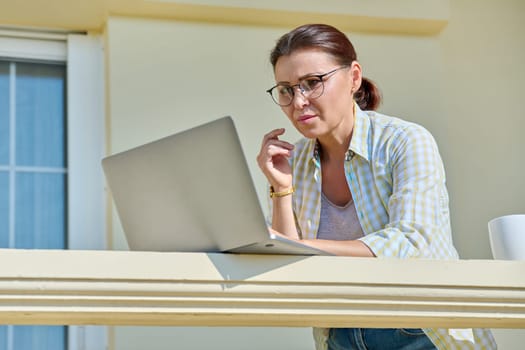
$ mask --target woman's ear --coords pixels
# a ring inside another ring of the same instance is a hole
[[[353,61],[350,67],[351,87],[352,85],[351,90],[352,94],[359,90],[362,80],[362,70],[360,65],[357,61]]]

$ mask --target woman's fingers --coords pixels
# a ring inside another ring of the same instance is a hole
[[[283,128],[279,129],[276,129],[266,134],[263,138],[263,140],[259,154],[257,158],[258,162],[261,167],[265,164],[272,163],[275,157],[290,157],[293,149],[294,145],[286,141],[278,139],[278,136],[283,134],[285,130]]]
[[[260,151],[257,157],[258,164],[272,186],[276,187],[289,187],[291,182],[291,168],[288,159],[291,155],[294,145],[286,141],[279,139],[279,136],[284,134],[285,128],[275,129],[264,135]]]
[[[268,145],[270,146],[279,147],[284,149],[291,150],[294,148],[294,145],[286,141],[280,140],[277,139],[277,140],[272,139],[268,141]]]
[[[262,145],[266,144],[269,140],[274,139],[278,139],[278,136],[282,135],[285,133],[285,129],[283,128],[277,128],[279,129],[275,129],[264,135],[262,143]]]
[[[261,153],[264,153],[264,149],[266,149],[270,147],[280,147],[284,149],[291,150],[294,148],[294,145],[286,141],[282,140],[281,140],[277,137],[283,134],[284,134],[285,130],[284,128],[279,128],[281,129],[275,129],[265,135],[264,135],[261,147]]]
[[[274,141],[270,140],[267,144],[265,148],[266,152],[265,151],[266,155],[272,157],[278,155],[290,156],[291,154],[291,150],[293,149],[293,145],[290,145],[289,143],[281,141]]]

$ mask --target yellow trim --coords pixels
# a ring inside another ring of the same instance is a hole
[[[391,18],[367,16],[348,14],[322,13],[294,11],[261,9],[226,7],[203,5],[177,4],[178,3],[165,4],[161,7],[156,6],[152,3],[142,2],[132,6],[110,9],[109,15],[166,19],[243,25],[279,27],[292,28],[307,23],[324,23],[332,25],[343,31],[350,31],[376,33],[409,34],[422,35],[433,35],[439,33],[449,22],[445,19],[397,18]]]
[[[0,16],[0,24],[12,26],[61,28],[70,30],[101,31],[110,16],[118,16],[232,24],[258,26],[292,28],[305,23],[326,23],[334,25],[344,31],[351,31],[393,34],[436,35],[448,24],[448,0],[433,0],[427,10],[417,5],[417,0],[406,0],[396,7],[388,7],[388,0],[382,0],[387,8],[383,9],[381,2],[377,5],[380,10],[372,10],[366,3],[351,9],[349,5],[325,6],[321,7],[313,2],[303,4],[300,11],[287,4],[266,4],[259,7],[239,7],[239,3],[234,1],[199,1],[180,3],[175,0],[104,0],[87,2],[82,6],[67,0],[53,0],[53,6],[40,6],[37,11],[27,11],[28,7],[15,2],[2,9]],[[37,0],[30,0],[30,4],[36,4]],[[60,8],[59,12],[54,10]]]

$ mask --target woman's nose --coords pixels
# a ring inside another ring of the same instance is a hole
[[[305,106],[309,105],[309,99],[305,96],[304,91],[300,86],[297,86],[297,92],[294,94],[293,99],[293,104],[295,108],[301,109]]]

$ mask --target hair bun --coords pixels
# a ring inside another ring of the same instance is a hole
[[[377,86],[368,78],[362,77],[362,82],[360,87],[356,93],[354,94],[354,98],[359,107],[363,110],[376,110],[379,106],[381,102],[381,94]]]

